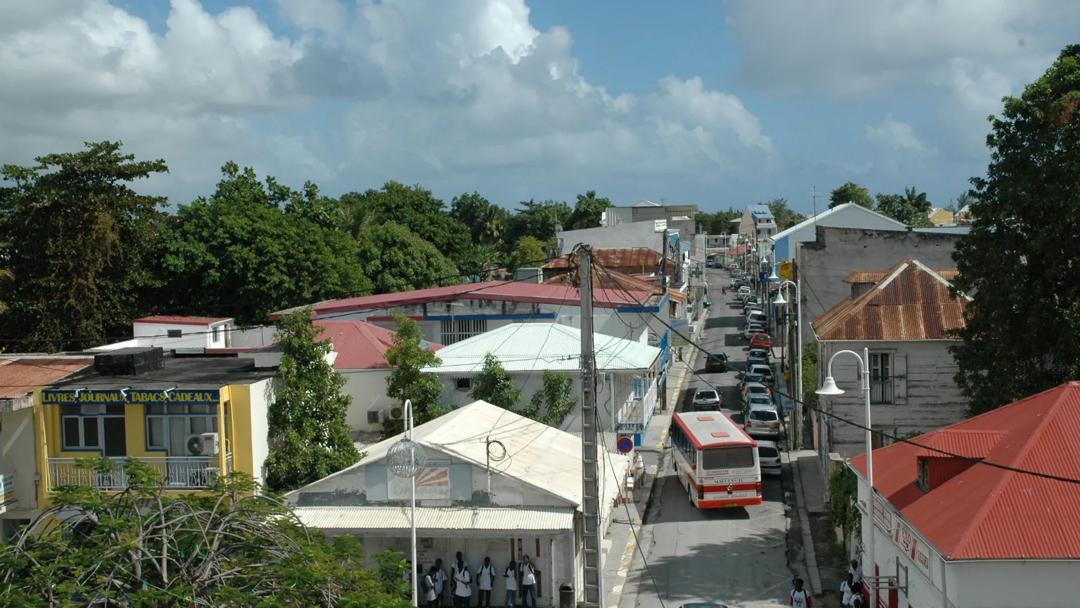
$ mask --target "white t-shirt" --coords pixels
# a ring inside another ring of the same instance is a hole
[[[809,604],[808,593],[804,590],[793,590],[791,593],[791,606],[794,608],[809,608],[810,602]]]
[[[439,568],[436,573],[435,578],[435,592],[440,595],[442,594],[445,588],[445,584],[447,581],[447,576],[445,572],[442,568]]]
[[[863,572],[861,566],[857,566],[849,569],[849,571],[852,575],[853,579],[853,582],[863,582]]]
[[[492,590],[495,573],[493,566],[489,565],[485,566],[481,564],[477,577],[478,588],[481,590]]]
[[[517,584],[517,574],[513,569],[508,566],[504,573],[505,583],[505,587],[507,591],[516,591],[518,587]]]
[[[430,602],[436,599],[435,583],[434,582],[431,575],[425,575],[425,581],[428,587],[427,591],[425,594],[425,599]]]
[[[455,563],[454,570],[454,595],[460,597],[471,597],[471,589],[469,583],[471,583],[471,574],[466,563],[459,572]]]
[[[527,586],[536,585],[536,580],[534,570],[531,564],[522,563],[520,566],[522,585]]]
[[[842,595],[841,605],[845,607],[849,607],[851,603],[852,593],[851,588],[846,580],[841,582],[840,590]]]

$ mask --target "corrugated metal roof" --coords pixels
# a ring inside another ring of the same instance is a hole
[[[900,442],[874,451],[875,487],[907,521],[946,558],[955,560],[1080,559],[1080,484],[1063,482],[976,464],[964,470],[927,493],[915,486],[917,459],[925,449]],[[973,447],[967,438],[964,447],[986,448],[986,438],[998,437],[984,454],[984,461],[1080,480],[1080,387],[1080,382],[1070,382],[1000,408],[913,439],[918,444],[956,445],[957,432],[986,434]],[[865,478],[865,455],[852,459],[852,466]],[[952,438],[936,439],[939,434],[953,434]]]
[[[412,439],[427,449],[482,467],[487,465],[487,439],[501,442],[511,457],[492,465],[494,474],[513,478],[540,491],[556,497],[575,507],[581,505],[581,440],[579,436],[552,427],[483,401],[476,401],[415,427]],[[319,486],[329,480],[383,459],[392,447],[404,437],[402,433],[364,449],[365,457],[358,463],[288,494],[292,496],[311,491],[320,491]],[[621,473],[628,469],[630,462],[628,456],[607,452],[600,446],[596,452],[601,470],[614,470]],[[612,504],[620,491],[610,475],[601,475],[601,504]]]
[[[416,525],[418,534],[443,536],[449,531],[467,532],[471,534],[508,534],[518,532],[559,532],[572,530],[574,525],[574,508],[517,507],[513,508],[499,507],[435,507],[417,506],[416,511]],[[408,507],[390,506],[356,506],[352,507],[297,507],[294,512],[304,525],[323,530],[367,531],[367,537],[382,531],[388,536],[397,536],[410,529],[410,511]]]
[[[581,333],[579,329],[555,323],[513,323],[444,347],[439,351],[440,365],[424,369],[424,372],[458,374],[480,372],[486,354],[495,356],[507,372],[526,372],[552,370],[561,371],[580,371],[580,347]],[[660,349],[643,343],[594,332],[596,367],[597,371],[642,370],[650,368],[660,355]]]
[[[865,293],[853,300],[845,300],[837,304],[813,321],[812,326],[819,340],[886,340],[890,341],[955,339],[948,332],[964,327],[966,306],[970,299],[965,296],[952,296],[950,283],[940,275],[916,260],[908,259],[883,272],[884,277]]]
[[[657,283],[613,270],[609,270],[605,267],[604,271],[592,273],[592,281],[595,289],[605,288],[616,289],[621,288],[631,292],[650,293],[657,295],[662,293],[660,287]],[[569,285],[574,277],[569,273],[564,273],[552,277],[544,281],[544,284],[554,284]],[[683,303],[687,295],[674,288],[668,288],[669,299]]]
[[[594,262],[605,268],[616,269],[653,269],[658,268],[662,258],[660,253],[650,248],[644,247],[629,247],[625,248],[597,248],[592,250]],[[544,269],[563,269],[571,267],[571,256],[565,256],[553,260],[545,265]]]
[[[922,449],[918,455],[928,457],[943,457],[942,451],[960,455],[971,458],[985,458],[1005,433],[998,431],[989,431],[950,429],[934,433],[924,442],[920,442],[929,447],[926,449]]]
[[[773,219],[773,215],[769,207],[763,204],[755,204],[748,207],[751,214],[755,219]]]
[[[811,226],[821,225],[831,227],[847,227],[856,228],[861,227],[872,228],[865,222],[853,221],[849,218],[840,222],[835,216],[842,214],[846,216],[853,215],[872,219],[874,224],[883,225],[891,225],[897,230],[906,230],[907,226],[901,222],[855,203],[846,203],[828,209],[810,217],[805,220],[774,235],[770,239],[775,243]],[[889,229],[882,227],[874,227],[871,229]]]
[[[317,320],[313,324],[322,328],[320,340],[330,339],[337,354],[334,364],[335,369],[381,369],[390,367],[385,355],[387,348],[393,345],[395,332],[363,321]],[[424,342],[425,345],[433,351],[443,347],[439,344]]]
[[[153,315],[135,319],[131,322],[135,323],[156,324],[171,324],[192,325],[207,326],[231,320],[233,318],[223,317],[190,316],[178,315]]]
[[[876,283],[889,275],[889,270],[859,270],[853,272],[844,278],[843,281],[850,284],[869,283]],[[959,275],[959,271],[955,268],[949,268],[945,269],[934,269],[934,272],[946,280],[951,282]]]
[[[11,399],[28,395],[38,388],[47,386],[92,364],[93,358],[27,357],[21,358],[8,358],[0,359],[0,398]]]

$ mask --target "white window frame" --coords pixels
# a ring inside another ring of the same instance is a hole
[[[870,352],[870,395],[872,404],[891,404],[895,403],[896,388],[895,383],[895,355],[891,352]]]
[[[190,406],[180,405],[167,405],[164,413],[146,413],[144,426],[146,450],[169,451],[168,441],[171,436],[170,426],[179,423],[183,425],[185,437],[192,434],[191,427],[192,419],[199,418],[205,419],[206,432],[220,432],[221,426],[215,406],[211,406],[211,412],[190,413]],[[161,437],[165,443],[157,444],[151,442],[150,426],[152,421],[161,420],[162,424],[162,432]],[[184,456],[188,454],[169,454],[173,456]]]
[[[443,345],[448,345],[479,335],[488,331],[487,324],[487,319],[476,319],[472,318],[464,319],[449,318],[440,320],[440,340]]]

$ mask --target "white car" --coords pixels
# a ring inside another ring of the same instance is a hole
[[[749,402],[750,398],[755,395],[760,395],[771,400],[772,398],[772,391],[769,387],[762,383],[756,382],[748,382],[743,388],[743,398],[744,402]]]
[[[717,390],[710,388],[697,389],[693,399],[694,410],[699,411],[710,411],[720,409],[722,405],[722,400]]]
[[[748,409],[752,409],[756,407],[776,407],[771,397],[760,394],[752,394],[746,400],[746,405]]]
[[[780,417],[774,405],[768,406],[757,406],[749,408],[745,415],[744,428],[748,434],[754,437],[768,437],[777,438],[781,435],[780,424]]]
[[[764,384],[768,385],[772,385],[774,381],[773,369],[769,364],[753,363],[747,365],[746,373],[751,374],[759,374],[763,376],[765,380]]]
[[[760,469],[763,475],[774,475],[779,476],[782,472],[780,450],[776,442],[768,440],[757,440]]]
[[[738,288],[737,294],[740,299],[744,299],[752,295],[752,289],[748,286],[744,285]]]

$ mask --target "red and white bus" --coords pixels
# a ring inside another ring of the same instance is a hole
[[[685,412],[675,414],[671,434],[676,472],[692,503],[699,508],[739,507],[762,504],[762,485],[756,441],[721,411],[708,412]]]

